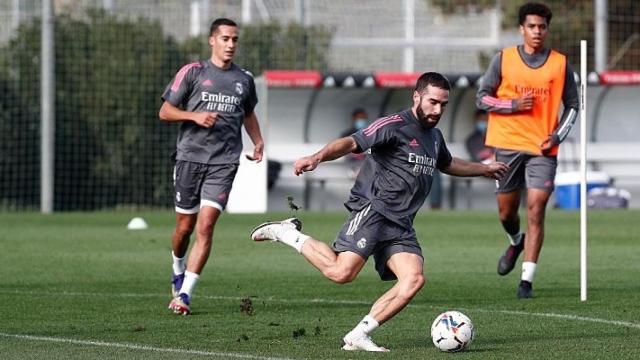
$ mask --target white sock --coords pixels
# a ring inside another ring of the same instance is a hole
[[[518,233],[514,235],[508,234],[508,238],[512,246],[516,246],[519,245],[522,240],[523,236],[524,238],[524,233],[520,232],[518,232]]]
[[[279,241],[294,248],[299,254],[304,244],[310,237],[310,236],[303,234],[297,230],[293,228],[286,228],[278,238]]]
[[[376,320],[372,316],[368,315],[363,318],[353,330],[351,330],[349,334],[357,335],[364,334],[368,335],[380,326],[377,320]]]
[[[185,263],[185,257],[187,256],[180,258],[176,257],[173,251],[172,250],[173,266],[173,271],[174,275],[179,275],[184,273],[186,268]]]
[[[183,293],[191,297],[192,295],[193,290],[196,284],[199,279],[199,274],[194,273],[189,271],[185,271],[185,276],[183,284],[179,292],[181,294]]]
[[[530,262],[523,262],[522,265],[522,273],[521,280],[526,281],[533,283],[534,278],[537,265],[536,263]]]

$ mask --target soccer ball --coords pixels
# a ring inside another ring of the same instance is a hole
[[[475,334],[474,327],[469,317],[458,311],[447,311],[437,316],[431,326],[431,335],[433,343],[439,350],[446,352],[458,352],[467,349],[473,340]]]

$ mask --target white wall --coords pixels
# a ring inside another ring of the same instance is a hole
[[[337,137],[341,131],[349,126],[351,111],[356,107],[365,107],[372,119],[376,118],[388,93],[388,89],[361,88],[355,89],[333,88],[322,88],[317,95],[315,103],[312,107],[309,140],[317,149],[325,143]],[[634,142],[640,146],[637,137],[640,131],[640,86],[620,86],[610,88],[602,104],[596,128],[595,140],[599,142]],[[268,92],[268,103],[266,115],[268,119],[267,146],[286,143],[290,144],[303,143],[304,119],[308,103],[315,89],[292,89],[270,88]],[[438,126],[451,144],[453,155],[466,159],[463,143],[467,135],[472,131],[475,108],[475,88],[464,90],[457,88],[450,93],[450,104]],[[465,208],[469,202],[473,208],[495,208],[492,183],[475,179],[472,188],[468,189],[465,183],[457,183],[457,197],[454,203],[457,208]],[[346,198],[352,182],[347,179],[342,181],[330,181],[322,192],[315,183],[312,188],[312,210],[336,210],[342,208],[342,203]],[[269,210],[287,209],[283,196],[291,194],[300,199],[303,193],[304,180],[285,173],[283,178],[269,194]],[[384,115],[410,107],[412,89],[398,89],[391,92]],[[602,95],[606,88],[592,85],[589,89],[587,113],[589,132],[593,127],[598,97]],[[640,177],[621,180],[615,184],[632,191],[632,207],[640,207]],[[577,145],[572,145],[571,140],[578,144],[580,124],[576,123],[561,151],[577,151]],[[450,181],[448,177],[443,176],[444,208],[449,207],[448,196]],[[606,171],[608,167],[621,165],[601,164],[600,169]],[[640,173],[640,163],[636,163],[631,165]],[[284,166],[283,173],[293,171],[290,166]],[[456,109],[455,101],[461,99]],[[277,160],[276,153],[270,157]]]

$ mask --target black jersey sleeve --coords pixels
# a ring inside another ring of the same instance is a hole
[[[188,95],[193,91],[193,70],[202,66],[198,63],[192,63],[184,66],[179,70],[171,81],[167,86],[162,96],[163,100],[168,102],[177,107],[185,108],[184,107],[188,99]]]
[[[249,93],[247,99],[244,106],[245,114],[250,114],[254,111],[256,104],[257,106],[258,101],[255,83],[253,76],[249,76],[248,80],[249,86]]]
[[[437,169],[441,170],[447,167],[451,164],[452,160],[452,156],[445,142],[444,138],[440,132],[439,134],[440,139],[439,142],[439,146],[437,164]]]
[[[377,120],[367,127],[354,133],[352,136],[355,140],[358,146],[357,153],[363,152],[371,148],[387,145],[393,141],[396,126],[393,125],[405,121],[398,115],[382,118]]]

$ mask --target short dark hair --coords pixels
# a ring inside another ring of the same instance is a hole
[[[367,113],[365,109],[361,107],[357,107],[359,108],[355,108],[352,112],[352,117],[356,117],[357,115],[362,114],[367,115]]]
[[[552,13],[549,7],[542,3],[530,2],[523,5],[519,8],[519,15],[518,22],[519,20],[519,25],[523,25],[526,20],[527,15],[536,15],[545,18],[548,26],[550,24],[552,17]]]
[[[217,18],[211,23],[209,36],[212,36],[219,27],[224,25],[229,26],[238,27],[237,23],[230,19],[226,18]]]
[[[416,86],[415,91],[421,94],[427,87],[429,85],[440,88],[446,90],[450,90],[451,87],[449,82],[446,77],[439,73],[433,72],[426,72],[421,75],[416,82]]]

